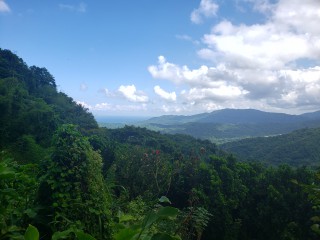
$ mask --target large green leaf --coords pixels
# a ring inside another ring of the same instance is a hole
[[[0,179],[8,179],[14,177],[15,172],[11,169],[8,167],[7,166],[5,163],[0,163]]]
[[[320,229],[319,224],[313,224],[311,227],[312,230],[318,235],[320,235]]]
[[[171,202],[166,196],[162,196],[159,200],[159,202],[163,203],[167,203],[171,204]]]
[[[177,208],[171,207],[167,206],[169,207],[163,207],[158,210],[155,212],[150,212],[145,218],[142,224],[142,227],[143,229],[148,228],[154,223],[158,221],[160,219],[174,219],[177,215],[179,211]]]
[[[31,225],[29,225],[25,233],[24,238],[26,240],[39,240],[39,233],[36,227],[35,227]]]
[[[94,237],[89,234],[85,233],[82,231],[77,231],[75,232],[78,240],[96,240]]]
[[[70,233],[74,232],[73,231],[72,229],[69,229],[61,232],[60,231],[56,232],[52,235],[52,240],[65,239],[69,238]]]
[[[148,228],[159,219],[159,216],[157,212],[150,212],[144,219],[142,225],[142,227],[143,229]]]
[[[168,206],[166,207],[160,208],[157,213],[157,214],[159,217],[160,218],[166,218],[173,219],[177,216],[179,211],[178,209],[173,207]]]
[[[120,223],[134,220],[136,219],[131,215],[129,214],[124,214],[123,213],[119,214],[119,221]]]
[[[114,239],[117,240],[132,240],[137,238],[135,237],[139,234],[140,230],[139,229],[135,230],[127,228],[125,229],[123,229],[114,236]]]

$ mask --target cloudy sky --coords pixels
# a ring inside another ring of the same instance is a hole
[[[68,94],[76,101],[88,108],[96,115],[133,116],[154,116],[168,114],[182,114],[187,115],[227,108],[252,108],[268,111],[290,113],[294,114],[320,110],[320,0],[170,0],[123,0],[111,1],[99,0],[95,1],[59,0],[0,0],[0,48],[11,50],[23,58],[29,66],[34,65],[47,68],[54,76],[59,90]]]

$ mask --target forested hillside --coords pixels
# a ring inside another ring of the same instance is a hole
[[[56,90],[55,78],[45,68],[29,67],[19,57],[7,50],[0,50],[0,145],[0,239],[114,239],[118,240],[141,239],[185,240],[202,239],[271,239],[319,239],[319,179],[315,170],[307,167],[294,168],[287,165],[276,167],[269,167],[257,162],[241,162],[231,155],[222,151],[208,140],[197,140],[187,135],[165,135],[142,128],[130,126],[118,129],[99,128],[91,113],[74,102],[72,98]]]
[[[270,164],[277,165],[286,163],[295,166],[304,166],[302,165],[311,166],[318,166],[320,158],[320,150],[319,146],[320,138],[320,128],[308,128],[304,129],[298,130],[291,133],[278,136],[270,137],[251,138],[225,144],[220,146],[227,151],[236,154],[239,158],[254,161],[261,161]]]
[[[97,124],[92,114],[82,107],[74,102],[72,98],[61,92],[57,92],[55,80],[46,68],[41,68],[34,66],[28,67],[23,60],[8,50],[0,50],[0,110],[1,114],[0,123],[0,147],[4,148],[8,147],[19,150],[20,149],[11,144],[30,144],[35,143],[45,147],[49,146],[51,142],[51,137],[60,124],[71,123],[79,125],[84,131],[93,128],[97,128]]]
[[[138,125],[142,126],[165,133],[169,133],[173,134],[177,133],[182,134],[187,134],[200,139],[207,139],[219,144],[233,141],[250,137],[258,137],[276,135],[288,133],[295,130],[307,127],[320,127],[320,117],[319,112],[310,113],[298,115],[292,115],[280,113],[273,113],[250,109],[224,109],[206,113],[188,116],[163,116],[149,119],[138,124]]]

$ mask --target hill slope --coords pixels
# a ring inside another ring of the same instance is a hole
[[[34,66],[29,67],[22,59],[8,50],[4,50],[0,49],[0,146],[1,150],[8,150],[14,153],[16,158],[20,158],[17,154],[20,154],[21,158],[27,160],[28,151],[32,149],[46,148],[50,146],[52,135],[61,124],[68,123],[78,125],[81,130],[85,131],[99,127],[93,116],[93,115],[65,94],[57,91],[54,77],[49,73],[47,69]],[[30,153],[30,160],[38,158]]]
[[[310,128],[306,129],[301,129],[288,134],[271,137],[261,137],[248,139],[227,143],[220,146],[225,150],[233,153],[237,156],[242,159],[267,162],[265,163],[276,165],[285,163],[293,166],[312,165],[318,165],[320,161],[320,150],[319,146],[320,138],[320,128]]]

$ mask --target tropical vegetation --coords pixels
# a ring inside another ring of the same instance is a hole
[[[209,140],[201,140],[185,135],[167,135],[142,128],[129,126],[119,129],[99,128],[92,114],[65,94],[57,90],[54,77],[44,68],[28,67],[23,60],[8,50],[0,50],[0,210],[0,239],[148,239],[226,239],[319,239],[319,180],[316,167],[310,168],[306,166],[293,167],[285,163],[275,167],[257,162],[238,161],[234,156],[223,151]]]

